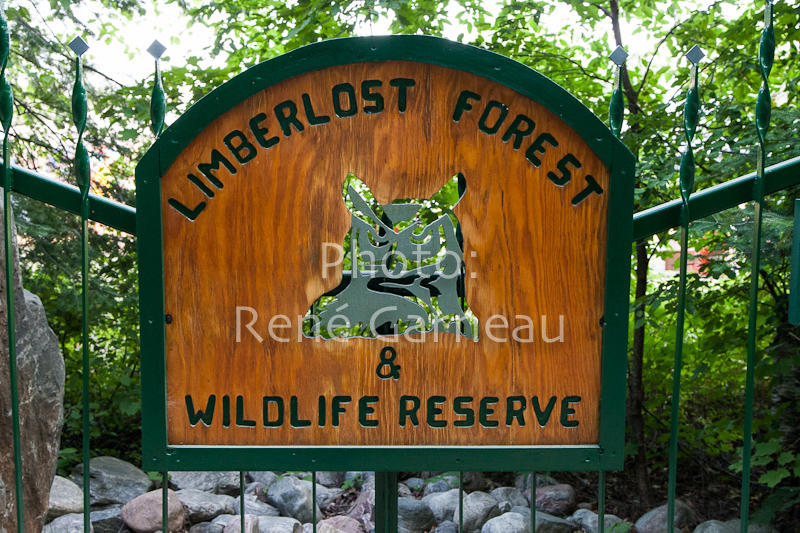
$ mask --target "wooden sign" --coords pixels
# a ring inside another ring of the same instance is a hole
[[[610,468],[621,467],[632,197],[632,156],[587,109],[550,81],[518,63],[481,50],[434,38],[414,36],[336,40],[309,46],[250,69],[205,97],[163,134],[137,168],[141,277],[145,464],[152,469],[208,468],[216,462],[248,467],[338,469],[503,468],[518,460],[551,468]]]

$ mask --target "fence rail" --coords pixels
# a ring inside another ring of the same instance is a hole
[[[756,125],[759,138],[758,171],[693,193],[694,171],[691,144],[697,122],[697,67],[693,67],[685,114],[687,150],[681,160],[681,198],[634,214],[632,241],[642,240],[674,228],[681,228],[681,280],[679,284],[679,303],[684,301],[686,287],[686,264],[689,251],[687,233],[692,222],[744,203],[755,202],[754,242],[760,243],[761,233],[760,222],[763,197],[800,184],[800,156],[769,166],[765,166],[766,136],[769,124],[770,101],[768,79],[775,47],[771,0],[767,0],[759,59],[763,85],[758,97]],[[0,61],[2,65],[0,84],[0,120],[4,129],[3,154],[6,257],[10,257],[11,229],[10,192],[14,192],[82,217],[83,312],[84,388],[83,401],[84,441],[82,450],[85,462],[89,455],[88,357],[87,280],[88,272],[87,221],[91,220],[132,235],[136,236],[136,211],[132,207],[89,193],[88,158],[82,157],[80,145],[76,157],[81,187],[76,187],[22,168],[8,164],[8,134],[11,122],[10,89],[4,77],[9,48],[8,29],[4,17],[0,21]],[[749,468],[749,451],[752,444],[753,371],[757,357],[755,349],[755,332],[760,250],[757,244],[753,253],[749,319],[748,354],[743,439],[745,449],[741,488],[741,529],[745,533],[748,526],[750,473]],[[13,290],[6,290],[9,321],[10,382],[12,397],[17,525],[18,533],[24,532],[19,419],[16,392]],[[674,509],[680,391],[683,305],[679,304],[674,380],[668,499],[669,510]],[[376,527],[379,532],[397,531],[397,473],[385,472],[376,475]],[[624,101],[620,83],[620,73],[624,60],[624,53],[617,72],[609,113],[611,131],[618,136],[622,130]],[[153,132],[158,136],[164,126],[164,95],[160,80],[157,57],[151,111]],[[76,50],[76,86],[73,96],[74,121],[81,133],[85,124],[86,102],[80,79],[80,42]],[[599,531],[604,530],[605,491],[605,473],[600,471],[598,491]],[[792,279],[793,320],[800,321],[799,272]],[[85,531],[89,531],[89,468],[84,467]],[[240,527],[245,530],[244,473],[240,472]],[[536,529],[535,472],[532,476],[531,529]],[[163,530],[167,532],[167,483],[163,483]],[[6,284],[11,288],[13,267],[11,261],[6,261]],[[795,264],[800,262],[800,238],[795,234]],[[459,510],[463,504],[463,481],[459,488]],[[314,491],[312,509],[316,509],[316,483],[312,483]],[[800,216],[796,213],[795,233],[800,229]],[[673,527],[671,511],[669,529]]]

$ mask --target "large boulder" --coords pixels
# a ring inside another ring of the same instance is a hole
[[[315,515],[314,503],[312,497],[312,483],[308,481],[298,479],[292,476],[288,476],[280,479],[270,486],[267,493],[267,502],[280,510],[282,515],[291,517],[303,522],[312,522],[314,516],[321,519],[321,512],[317,506]]]
[[[90,460],[90,502],[92,506],[100,506],[114,504],[124,504],[136,497],[149,491],[153,487],[153,482],[142,470],[127,462],[110,456],[99,456]],[[78,464],[73,471],[73,479],[80,487],[83,483],[83,464]]]
[[[139,496],[127,503],[122,509],[122,517],[126,525],[136,533],[150,533],[162,530],[163,491],[159,489]],[[169,490],[167,500],[168,518],[167,523],[169,531],[182,531],[185,519],[185,511],[180,499],[175,492]]]
[[[598,533],[599,529],[599,515],[587,509],[577,509],[569,519],[578,524],[585,533]],[[612,514],[604,514],[604,531],[611,531],[614,527],[623,528],[619,524],[625,523],[622,519]],[[630,523],[626,526],[630,529]]]
[[[50,490],[49,499],[49,504],[47,514],[47,520],[49,521],[66,514],[83,513],[83,493],[80,487],[69,479],[59,476],[55,476]]]
[[[84,533],[84,518],[83,514],[67,514],[57,518],[48,524],[43,528],[42,533]],[[89,533],[95,533],[91,524],[89,526]]]
[[[574,489],[571,485],[565,484],[557,484],[537,488],[535,493],[536,495],[536,509],[552,515],[561,516],[569,515],[575,508],[576,504],[576,494]]]
[[[406,497],[402,498],[398,498],[398,533],[423,533],[428,531],[435,523],[435,519],[433,514],[425,502],[413,498]]]
[[[424,497],[423,500],[433,513],[437,523],[450,520],[452,522],[455,511],[458,507],[459,497],[459,489],[452,489],[445,492],[439,492],[430,494]]]
[[[364,529],[359,522],[346,516],[336,516],[320,521],[317,525],[317,533],[364,533]]]
[[[95,533],[117,533],[121,531],[124,524],[121,514],[122,506],[120,503],[106,507],[90,511],[90,520]]]
[[[485,492],[477,491],[466,495],[463,499],[463,525],[465,533],[470,533],[479,532],[486,521],[499,515],[498,503],[496,499]],[[457,507],[454,513],[453,522],[459,523],[459,510]]]
[[[195,524],[209,521],[223,514],[237,514],[238,503],[236,499],[227,495],[219,495],[208,493],[194,489],[185,489],[176,492],[177,496],[182,503],[186,511],[187,518],[190,523]]]
[[[635,525],[637,533],[665,533],[667,529],[668,505],[664,504],[647,512],[637,520]],[[685,503],[676,498],[674,512],[674,524],[675,528],[682,528],[688,526],[693,520],[693,514],[691,510]]]
[[[13,291],[15,304],[17,383],[22,472],[22,496],[24,503],[24,530],[29,533],[38,533],[42,528],[49,505],[50,488],[56,468],[63,420],[63,404],[65,369],[57,338],[48,325],[43,306],[38,297],[22,288],[16,240],[16,228],[12,228]],[[3,459],[0,463],[0,531],[17,531],[16,516],[15,470],[12,423],[11,391],[9,377],[8,323],[5,275],[0,275],[0,448],[3,452]],[[0,245],[0,272],[5,272],[6,261],[4,248]],[[4,220],[4,211],[0,204],[0,220]]]
[[[511,507],[518,506],[524,507],[529,505],[528,501],[525,497],[520,489],[513,487],[498,487],[489,492],[499,503],[508,502]]]
[[[492,518],[485,523],[481,529],[481,533],[531,533],[530,520],[522,515],[512,512],[508,512],[499,516]]]
[[[238,495],[240,491],[240,478],[238,472],[198,471],[189,471],[185,472],[170,472],[170,484],[179,490],[188,489],[192,489],[219,494],[224,494],[234,496]]]
[[[298,520],[288,517],[263,516],[259,516],[256,523],[257,533],[302,533],[303,529],[301,524]]]
[[[365,475],[362,479],[364,480],[359,495],[346,515],[360,522],[367,532],[375,528],[375,480],[374,475]]]

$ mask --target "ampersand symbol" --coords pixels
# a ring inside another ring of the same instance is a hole
[[[401,367],[400,365],[395,365],[394,362],[397,356],[395,349],[391,347],[384,347],[380,353],[380,362],[376,370],[377,376],[381,379],[390,379],[398,380],[400,376],[399,371]]]

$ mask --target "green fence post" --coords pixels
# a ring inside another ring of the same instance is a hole
[[[397,513],[398,503],[398,493],[397,489],[398,477],[398,472],[375,472],[375,529],[376,533],[396,533],[398,526],[398,517]]]
[[[17,383],[17,370],[13,265],[13,219],[10,195],[12,187],[8,145],[8,139],[13,116],[13,97],[11,88],[6,79],[6,70],[10,48],[10,35],[4,9],[0,9],[0,122],[3,128],[3,184],[5,273],[8,347],[9,359],[9,383],[11,404],[16,516],[18,533],[24,532],[24,504],[23,499],[19,407]]]
[[[69,46],[75,54],[75,80],[72,93],[72,117],[78,133],[74,163],[74,170],[77,183],[81,193],[81,263],[82,283],[81,296],[82,318],[82,446],[84,513],[84,532],[89,533],[91,528],[90,515],[90,449],[89,360],[88,309],[88,278],[89,272],[88,249],[88,230],[89,208],[88,196],[90,188],[90,163],[88,153],[83,143],[83,135],[86,127],[87,111],[87,102],[86,93],[82,80],[82,56],[89,47],[81,37],[77,37],[70,42]]]
[[[616,66],[612,94],[609,106],[609,126],[614,136],[620,138],[621,131],[624,118],[624,109],[625,103],[624,94],[621,85],[622,69],[625,64],[628,54],[622,46],[617,46],[615,50],[611,53],[609,57]],[[604,533],[605,515],[606,482],[605,471],[601,470],[598,473],[598,533]]]
[[[789,302],[789,323],[795,326],[800,325],[800,199],[795,199],[794,212],[793,242],[791,256],[791,272]]]
[[[697,126],[699,112],[698,63],[705,55],[696,44],[686,55],[692,64],[689,84],[684,109],[684,130],[686,141],[686,150],[681,158],[680,171],[680,188],[682,203],[681,215],[680,262],[680,273],[676,325],[676,337],[671,408],[668,485],[667,531],[671,533],[674,529],[674,513],[676,486],[679,420],[680,388],[682,365],[682,351],[684,339],[685,301],[688,255],[688,235],[690,219],[689,206],[689,198],[694,188],[695,166],[692,147],[692,142]]]
[[[759,145],[756,177],[753,190],[754,208],[753,241],[750,288],[749,315],[747,346],[747,361],[745,393],[742,464],[742,486],[740,508],[741,532],[747,533],[749,521],[750,474],[752,441],[752,426],[754,395],[754,370],[756,362],[757,310],[759,286],[761,230],[764,189],[764,171],[766,163],[765,139],[769,128],[771,109],[771,99],[768,82],[768,77],[773,64],[775,47],[775,36],[773,22],[773,6],[771,0],[765,0],[764,24],[759,47],[759,68],[762,79],[762,84],[757,97],[755,119]]]

